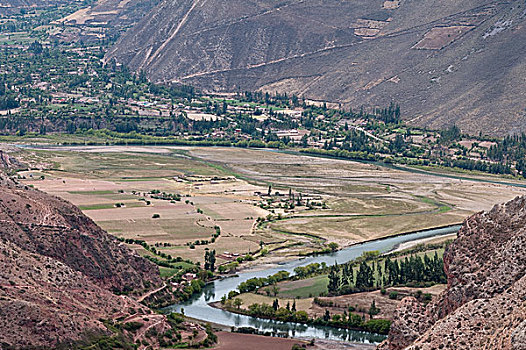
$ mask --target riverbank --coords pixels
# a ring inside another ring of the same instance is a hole
[[[315,262],[303,267],[296,267],[291,275],[283,279],[281,273],[261,278],[253,278],[242,283],[218,301],[210,302],[209,306],[240,315],[255,317],[281,322],[292,322],[309,325],[319,325],[336,328],[387,334],[396,309],[400,300],[406,296],[414,296],[427,303],[441,292],[444,279],[437,271],[443,270],[442,256],[446,242],[457,233],[447,233],[442,235],[419,239],[396,245],[393,254],[383,255],[378,252],[364,252],[364,256],[347,264],[339,265],[338,271]],[[359,276],[363,269],[363,263],[371,270],[371,284],[358,285]],[[331,283],[331,273],[337,276],[332,278],[340,281],[330,292],[326,285]],[[415,271],[420,264],[425,271],[430,271],[429,276]],[[400,246],[415,247],[398,253]],[[436,242],[431,245],[419,246],[424,242]],[[396,270],[391,267],[392,263],[396,264]],[[441,227],[442,231],[452,227]],[[378,266],[382,266],[382,270],[378,271]],[[342,280],[348,281],[342,284]]]
[[[391,321],[382,319],[370,319],[364,322],[360,316],[357,318],[353,317],[354,326],[346,322],[347,321],[330,319],[325,320],[321,318],[310,318],[305,311],[291,311],[285,316],[279,315],[283,309],[275,311],[274,315],[252,315],[250,310],[240,308],[226,307],[219,302],[215,302],[208,304],[212,307],[240,315],[243,315],[280,322],[292,322],[307,325],[314,325],[341,329],[345,329],[357,331],[374,333],[383,335],[387,335],[389,330]],[[292,319],[280,319],[280,317],[289,317]],[[267,309],[272,308],[269,304]]]
[[[379,238],[372,239],[342,247],[335,251],[314,253],[302,256],[291,256],[287,258],[277,257],[265,257],[266,261],[263,263],[257,259],[244,266],[242,265],[237,269],[235,274],[228,275],[224,275],[220,278],[228,278],[236,276],[240,273],[262,271],[272,268],[276,268],[285,263],[291,261],[299,260],[307,258],[336,253],[354,246],[358,246],[363,244],[377,242],[389,238],[403,237],[417,233],[436,230],[447,230],[451,229],[456,232],[434,237],[430,237],[419,240],[409,242],[393,247],[393,249],[385,253],[395,252],[411,248],[419,244],[428,243],[435,239],[453,239],[456,237],[456,233],[461,227],[462,223],[457,223],[459,224],[446,225],[434,227],[426,229],[406,232]]]
[[[256,271],[245,271],[234,277],[226,278],[216,281],[204,288],[202,293],[185,303],[174,305],[165,309],[166,312],[178,312],[184,309],[185,315],[198,319],[204,322],[211,322],[230,327],[251,327],[263,333],[268,332],[287,333],[289,337],[339,340],[362,343],[379,343],[386,337],[372,333],[327,327],[320,325],[308,325],[292,322],[282,322],[235,314],[212,307],[209,303],[219,302],[223,296],[236,289],[239,284],[252,278],[263,278],[281,271],[293,272],[295,268],[313,263],[324,263],[329,266],[355,259],[368,251],[377,251],[381,253],[389,251],[401,243],[429,237],[435,237],[456,232],[459,227],[452,227],[419,232],[403,236],[391,237],[356,245],[334,253],[290,261],[269,269]]]

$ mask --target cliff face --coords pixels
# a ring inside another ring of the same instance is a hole
[[[33,189],[18,185],[0,175],[0,349],[56,348],[58,344],[69,344],[93,335],[110,333],[101,321],[130,317],[141,322],[142,317],[153,326],[164,330],[167,326],[164,317],[156,314],[130,297],[114,295],[111,291],[126,291],[145,292],[145,289],[158,287],[161,283],[157,267],[136,254],[103,231],[71,204]]]
[[[356,108],[362,105],[385,106],[392,101],[398,102],[408,120],[415,124],[436,128],[456,123],[465,131],[504,135],[526,130],[525,103],[514,97],[525,94],[523,78],[526,71],[525,47],[526,43],[526,14],[523,0],[502,1],[476,0],[455,1],[411,0],[398,1],[370,0],[341,1],[337,0],[289,0],[285,1],[247,0],[164,0],[123,36],[107,55],[106,62],[114,59],[136,71],[144,71],[152,81],[185,83],[210,91],[232,92],[261,90],[294,93],[303,97],[336,102]]]
[[[477,214],[467,219],[459,233],[458,239],[449,246],[444,256],[445,270],[448,277],[448,286],[445,292],[435,301],[424,307],[413,299],[404,300],[399,310],[387,341],[381,345],[380,349],[468,349],[526,349],[526,327],[526,257],[524,253],[526,246],[526,197],[520,197],[502,205],[497,205],[490,211]]]

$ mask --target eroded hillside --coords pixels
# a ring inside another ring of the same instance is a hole
[[[389,339],[379,348],[392,350],[405,349],[419,350],[438,349],[524,349],[526,333],[525,284],[526,260],[523,253],[526,242],[526,197],[520,197],[502,205],[497,205],[490,211],[477,214],[467,219],[458,235],[458,239],[451,244],[444,255],[445,270],[448,278],[448,287],[438,300],[431,303],[425,307],[413,298],[408,298],[403,301],[390,332]]]
[[[407,118],[416,124],[437,128],[457,122],[465,131],[506,134],[525,130],[524,103],[515,97],[524,94],[525,59],[523,54],[526,32],[523,25],[526,14],[523,1],[484,1],[480,0],[456,1],[393,1],[373,0],[341,1],[327,0],[251,1],[185,0],[162,2],[134,28],[127,32],[108,54],[106,60],[115,59],[137,71],[144,70],[152,80],[159,82],[177,82],[195,85],[209,91],[267,90],[293,93],[309,98],[340,102],[348,106],[385,105],[394,100],[401,104]]]
[[[164,316],[154,314],[151,310],[140,304],[132,297],[116,295],[112,292],[127,292],[130,296],[139,293],[144,293],[161,285],[158,268],[147,260],[143,259],[103,231],[71,204],[28,187],[16,184],[0,174],[0,276],[0,348],[26,349],[31,348],[55,348],[60,345],[66,348],[74,348],[72,344],[82,340],[89,341],[99,336],[112,334],[105,323],[120,319],[132,319],[162,331],[169,328]]]

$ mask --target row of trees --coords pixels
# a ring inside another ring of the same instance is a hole
[[[289,273],[285,271],[280,271],[275,274],[267,277],[257,278],[252,278],[246,281],[239,284],[237,288],[240,293],[246,293],[254,291],[262,287],[275,284],[278,282],[285,280],[289,277]]]
[[[272,305],[255,303],[248,306],[248,310],[242,310],[240,307],[242,303],[238,297],[234,301],[226,300],[224,304],[226,308],[236,312],[250,315],[250,316],[276,320],[283,322],[294,322],[342,328],[346,328],[364,330],[380,334],[388,334],[391,323],[389,320],[370,318],[367,322],[365,317],[351,312],[342,314],[336,314],[332,315],[327,309],[322,317],[311,318],[306,311],[301,310],[297,311],[294,302],[291,307],[289,302],[285,307],[280,307],[277,298]],[[371,307],[370,314],[379,312],[374,303]]]
[[[376,119],[378,119],[382,121],[386,124],[397,124],[402,121],[401,120],[401,110],[399,104],[392,102],[391,102],[389,106],[389,107],[381,109],[376,109],[375,114]]]
[[[423,257],[418,255],[412,255],[403,259],[391,260],[389,257],[382,261],[378,259],[371,261],[361,261],[357,267],[352,263],[330,266],[328,290],[333,295],[346,294],[353,292],[358,292],[400,285],[415,285],[415,286],[438,283],[446,283],[447,281],[443,266],[443,260],[436,252],[431,259],[426,253]]]
[[[494,174],[512,174],[513,172],[511,167],[509,164],[497,163],[493,163],[481,161],[477,161],[470,159],[452,159],[446,158],[440,163],[444,166],[450,167],[454,167],[467,170],[474,170],[484,172],[488,172]]]

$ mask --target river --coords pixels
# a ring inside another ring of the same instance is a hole
[[[337,262],[342,263],[352,260],[362,255],[366,251],[373,251],[388,252],[402,244],[431,237],[444,236],[458,232],[460,225],[420,231],[398,236],[390,237],[355,245],[331,254],[321,255],[290,261],[263,269],[247,270],[235,276],[215,281],[207,285],[200,294],[196,295],[190,300],[184,303],[171,306],[164,310],[168,312],[172,311],[179,312],[184,308],[185,315],[200,320],[230,327],[252,327],[264,332],[287,333],[290,337],[341,340],[363,343],[377,343],[383,340],[385,336],[367,332],[299,324],[287,322],[285,323],[236,314],[212,307],[209,303],[216,302],[229,292],[236,289],[240,283],[254,277],[266,277],[280,271],[286,271],[293,274],[294,268],[307,265],[314,262],[320,263],[324,262],[328,265],[333,265]],[[483,182],[521,187],[526,187],[524,184],[480,179],[454,175],[438,173],[411,168],[374,162],[360,161],[364,163],[369,163],[393,168],[398,170],[448,178]],[[47,150],[65,149],[76,150],[95,149],[106,150],[107,146],[57,146],[15,145],[21,148],[35,148]],[[319,155],[313,155],[281,150],[266,150],[265,151],[292,153],[299,156],[324,157]]]
[[[255,277],[266,277],[280,271],[286,271],[292,274],[295,267],[304,266],[315,262],[320,263],[324,262],[328,265],[347,262],[361,256],[363,252],[372,251],[389,252],[401,244],[430,237],[443,236],[455,233],[461,228],[457,225],[448,227],[426,230],[398,236],[390,237],[355,245],[333,253],[299,259],[272,266],[265,269],[247,270],[235,276],[215,281],[207,285],[200,294],[196,295],[190,300],[184,303],[171,306],[164,310],[179,312],[184,309],[184,315],[200,320],[230,327],[251,327],[264,332],[287,333],[290,337],[303,338],[321,338],[335,340],[342,340],[363,343],[377,343],[383,340],[385,336],[367,332],[299,324],[287,322],[280,322],[236,314],[210,306],[209,303],[219,301],[221,297],[236,289],[240,283]]]

